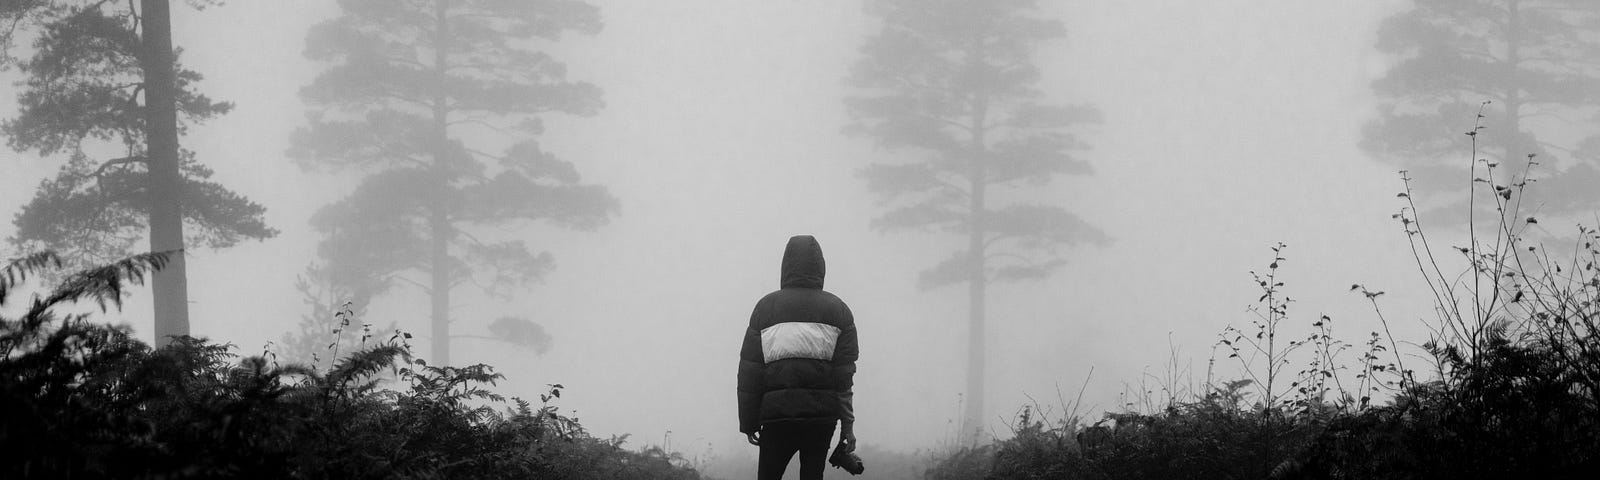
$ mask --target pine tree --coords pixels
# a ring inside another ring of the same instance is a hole
[[[1075,126],[1100,120],[1098,112],[1091,107],[1052,105],[1037,85],[1041,74],[1032,57],[1040,44],[1064,35],[1059,21],[1035,17],[1033,0],[868,0],[867,11],[882,20],[882,29],[867,40],[849,81],[863,92],[845,101],[856,122],[846,131],[872,138],[882,147],[922,153],[910,162],[877,161],[860,172],[869,188],[892,207],[873,221],[873,228],[886,231],[907,230],[962,235],[968,245],[921,274],[919,285],[927,289],[965,283],[969,292],[969,349],[963,435],[977,434],[984,416],[986,295],[990,283],[1042,279],[1062,267],[1065,246],[1107,243],[1107,235],[1060,206],[1042,201],[1002,201],[1030,196],[1028,187],[1043,186],[1060,174],[1089,174],[1089,164],[1073,155],[1086,147],[1070,130]]]
[[[188,244],[224,248],[246,239],[266,239],[277,233],[262,222],[264,208],[208,179],[213,172],[177,145],[179,136],[187,127],[227,112],[232,104],[212,100],[194,89],[202,76],[177,64],[178,50],[172,46],[168,1],[115,2],[31,0],[5,3],[0,9],[8,28],[0,32],[0,66],[19,69],[26,77],[18,93],[19,113],[0,128],[12,149],[69,158],[56,177],[42,181],[36,197],[15,216],[16,233],[9,242],[22,251],[53,249],[64,253],[69,262],[80,267],[108,262],[134,253],[141,238],[148,238],[150,252],[182,252]],[[189,332],[185,255],[177,253],[153,277],[156,339],[161,342]],[[28,36],[34,40],[25,59],[14,56],[14,41]],[[103,160],[92,153],[108,148],[122,150],[119,157]]]
[[[331,65],[301,92],[313,109],[309,126],[295,133],[291,154],[306,166],[360,171],[368,175],[348,197],[319,211],[312,225],[326,236],[320,247],[322,256],[343,271],[374,278],[385,284],[410,283],[430,295],[432,360],[449,365],[451,292],[466,283],[503,298],[554,268],[554,258],[548,252],[534,253],[522,240],[495,240],[485,229],[541,221],[588,231],[606,222],[618,210],[617,202],[603,187],[581,183],[576,166],[542,149],[535,137],[543,132],[541,117],[551,113],[590,115],[601,109],[600,90],[589,83],[566,80],[565,65],[542,49],[569,32],[596,34],[602,26],[597,8],[582,1],[431,0],[427,1],[341,0],[342,16],[314,27],[308,36],[306,56]]]
[[[1547,213],[1572,213],[1600,206],[1600,134],[1593,134],[1600,125],[1595,109],[1600,106],[1600,15],[1600,3],[1587,0],[1416,0],[1412,8],[1387,19],[1380,28],[1377,49],[1399,61],[1371,86],[1380,100],[1379,117],[1367,124],[1361,146],[1365,151],[1407,170],[1423,194],[1461,190],[1461,179],[1476,177],[1507,189],[1520,182],[1530,154],[1539,165],[1532,176],[1543,181],[1528,193],[1539,197],[1526,208]],[[1484,131],[1473,132],[1483,152],[1470,177],[1461,138],[1473,128],[1474,116],[1486,100]],[[1466,197],[1456,196],[1439,201],[1445,209]],[[1543,132],[1572,131],[1579,135],[1534,135],[1535,130]],[[1483,172],[1490,163],[1496,166],[1493,176]]]

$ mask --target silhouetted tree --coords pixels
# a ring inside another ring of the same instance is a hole
[[[1046,202],[1010,200],[1028,197],[1026,186],[1042,186],[1060,174],[1088,174],[1089,165],[1072,154],[1087,147],[1068,129],[1100,118],[1092,107],[1053,105],[1037,86],[1041,73],[1033,61],[1034,50],[1044,42],[1064,35],[1060,22],[1033,16],[1036,2],[1029,0],[867,0],[867,12],[882,19],[882,29],[866,41],[849,81],[864,92],[845,101],[856,122],[846,130],[873,138],[881,147],[921,152],[910,162],[878,161],[861,171],[870,189],[893,207],[873,221],[874,228],[960,234],[968,245],[920,275],[920,287],[931,288],[964,283],[968,285],[970,327],[966,403],[962,427],[966,434],[975,433],[984,417],[985,299],[989,282],[1043,279],[1063,265],[1062,247],[1108,241],[1104,233],[1063,208]]]
[[[1461,178],[1470,178],[1461,135],[1473,130],[1472,120],[1482,102],[1490,102],[1484,114],[1492,120],[1477,138],[1485,153],[1477,168],[1496,163],[1496,178],[1474,174],[1505,192],[1520,179],[1530,153],[1544,167],[1536,203],[1521,203],[1548,212],[1568,213],[1600,205],[1600,168],[1600,135],[1593,134],[1600,122],[1594,111],[1600,104],[1600,3],[1587,0],[1416,0],[1413,7],[1386,20],[1379,31],[1377,49],[1400,60],[1371,86],[1380,100],[1379,117],[1367,124],[1361,146],[1365,151],[1406,169],[1425,192],[1462,191]],[[1557,131],[1556,124],[1583,134],[1535,136],[1528,123],[1544,122],[1541,131]]]
[[[582,1],[433,0],[429,1],[341,0],[342,16],[314,27],[308,36],[306,56],[332,65],[301,93],[313,109],[310,126],[295,133],[291,152],[304,166],[351,169],[369,174],[350,196],[321,210],[311,223],[327,236],[320,247],[323,257],[392,286],[394,281],[411,283],[430,295],[433,361],[448,366],[451,290],[467,282],[497,296],[509,295],[512,288],[537,280],[555,266],[550,253],[534,253],[520,240],[500,241],[480,237],[485,228],[539,220],[581,230],[595,229],[617,211],[617,201],[601,186],[581,184],[575,166],[543,150],[533,138],[542,132],[541,116],[551,112],[590,116],[601,108],[600,90],[592,84],[565,80],[565,65],[539,48],[570,31],[594,35],[602,26],[597,8]],[[426,273],[426,281],[408,279],[410,273]]]
[[[229,111],[231,104],[215,101],[193,90],[201,75],[178,65],[172,41],[167,0],[128,2],[52,0],[21,0],[0,6],[6,29],[0,32],[0,66],[17,68],[26,76],[18,94],[19,114],[3,123],[9,147],[46,156],[65,155],[69,158],[55,178],[42,181],[36,197],[15,216],[16,234],[9,241],[22,252],[50,248],[63,252],[70,263],[81,266],[111,261],[134,252],[137,241],[147,236],[151,252],[184,251],[186,244],[225,248],[245,239],[265,239],[277,233],[262,222],[264,208],[209,180],[213,172],[177,145],[183,128]],[[155,334],[158,341],[189,333],[184,255],[172,255],[168,265],[153,275]],[[25,59],[12,56],[12,43],[25,36],[34,39]],[[109,159],[97,158],[92,152],[121,149],[120,157]]]

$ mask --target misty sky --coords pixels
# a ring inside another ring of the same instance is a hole
[[[606,26],[598,36],[571,38],[556,47],[574,77],[603,87],[606,108],[590,118],[552,117],[542,143],[620,199],[621,215],[594,233],[537,226],[512,232],[555,254],[558,268],[509,304],[463,294],[455,311],[457,332],[480,332],[495,316],[516,312],[543,324],[555,340],[544,357],[507,345],[458,340],[455,363],[491,363],[509,376],[500,391],[532,399],[549,382],[567,386],[560,403],[598,435],[632,433],[631,446],[660,443],[670,429],[675,450],[753,453],[736,430],[734,379],[739,340],[755,300],[777,287],[779,258],[788,235],[816,234],[828,260],[827,288],[853,307],[863,345],[855,397],[861,441],[899,449],[926,448],[951,437],[964,377],[966,298],[961,288],[916,291],[917,272],[949,255],[962,238],[874,232],[867,224],[880,209],[854,172],[885,153],[866,139],[845,137],[844,78],[872,24],[855,1],[597,0]],[[1400,226],[1392,220],[1400,184],[1393,167],[1370,160],[1356,148],[1361,126],[1375,109],[1369,86],[1389,62],[1372,48],[1379,20],[1403,7],[1401,2],[1165,1],[1041,1],[1068,27],[1067,37],[1040,50],[1045,89],[1056,102],[1094,104],[1106,121],[1084,132],[1093,176],[1065,177],[1035,193],[1082,216],[1114,237],[1111,246],[1073,250],[1068,267],[1046,282],[995,287],[991,294],[990,406],[995,432],[1005,435],[1004,418],[1032,399],[1059,410],[1058,390],[1070,401],[1088,374],[1085,414],[1115,409],[1126,386],[1162,372],[1171,344],[1199,381],[1218,333],[1226,324],[1246,325],[1257,293],[1248,272],[1265,268],[1273,242],[1289,244],[1284,270],[1296,329],[1327,312],[1346,341],[1361,342],[1378,323],[1365,299],[1347,291],[1354,282],[1385,291],[1385,312],[1405,331],[1422,332],[1414,320],[1427,312]],[[267,206],[267,219],[282,235],[219,252],[195,251],[189,263],[194,332],[253,352],[292,328],[305,310],[293,288],[294,279],[313,258],[317,236],[306,223],[311,213],[354,188],[356,176],[303,171],[284,155],[290,132],[306,122],[298,91],[322,68],[301,56],[307,27],[336,14],[334,2],[317,0],[237,0],[203,11],[174,8],[175,43],[184,48],[184,64],[206,75],[201,91],[236,104],[235,111],[194,129],[182,141],[217,172],[215,180]],[[0,184],[0,209],[7,219],[63,161],[7,152]],[[404,289],[375,305],[366,321],[426,332],[425,295]],[[140,295],[114,321],[129,322],[149,340],[149,298]],[[15,115],[14,94],[0,95],[0,115]]]

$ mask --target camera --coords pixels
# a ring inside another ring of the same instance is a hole
[[[841,444],[829,458],[829,464],[835,467],[843,469],[853,475],[858,475],[864,472],[864,464],[860,457],[853,452],[853,448],[846,450],[845,445]]]

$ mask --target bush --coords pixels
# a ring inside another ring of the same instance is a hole
[[[595,439],[549,402],[560,395],[556,384],[538,409],[517,398],[514,407],[496,410],[506,400],[486,389],[503,377],[487,366],[453,367],[431,366],[411,355],[406,334],[396,332],[387,341],[373,342],[339,359],[326,371],[312,367],[277,364],[270,353],[240,359],[232,347],[183,336],[156,350],[132,337],[126,328],[92,323],[90,313],[61,313],[82,302],[119,306],[125,285],[141,283],[146,273],[166,262],[161,254],[150,254],[69,276],[50,294],[34,298],[19,318],[0,317],[0,407],[7,413],[0,421],[0,447],[12,460],[0,464],[2,478],[433,478],[696,479],[699,475],[675,458],[656,451],[634,452],[622,449],[620,439]],[[0,269],[0,307],[5,307],[26,279],[61,264],[54,255],[46,253],[15,260]]]
[[[1084,478],[1088,479],[1177,478],[1455,479],[1498,478],[1591,478],[1600,468],[1600,241],[1600,233],[1580,226],[1572,255],[1554,255],[1527,239],[1539,221],[1520,212],[1522,192],[1532,183],[1533,155],[1519,174],[1477,156],[1476,141],[1481,128],[1473,128],[1473,208],[1489,211],[1491,233],[1479,232],[1478,211],[1469,212],[1466,245],[1453,247],[1466,267],[1462,274],[1447,274],[1419,220],[1405,173],[1404,207],[1395,216],[1405,230],[1438,316],[1430,339],[1420,345],[1433,377],[1423,382],[1406,365],[1376,299],[1384,293],[1353,285],[1372,304],[1385,332],[1373,332],[1357,368],[1351,370],[1336,359],[1350,345],[1333,338],[1330,317],[1320,316],[1307,338],[1284,342],[1280,325],[1288,316],[1288,303],[1274,274],[1284,260],[1280,243],[1266,274],[1255,277],[1263,292],[1253,333],[1227,327],[1220,343],[1244,366],[1246,378],[1214,387],[1201,398],[1171,399],[1159,412],[1114,412],[1087,428],[1073,421],[1051,426],[1023,416],[1013,438],[953,454],[935,465],[928,478]],[[1292,381],[1287,378],[1289,357],[1306,346],[1311,349],[1306,365]],[[1355,372],[1353,382],[1343,383],[1339,372]],[[1392,397],[1376,406],[1375,393]]]

